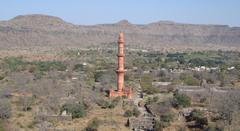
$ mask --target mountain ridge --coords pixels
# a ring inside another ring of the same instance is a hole
[[[21,15],[7,21],[0,21],[0,47],[8,48],[15,47],[28,47],[41,46],[55,48],[53,47],[65,46],[82,48],[83,47],[100,46],[105,43],[111,43],[116,41],[118,33],[122,31],[126,33],[127,45],[140,48],[150,48],[159,50],[162,49],[174,48],[177,50],[182,48],[186,49],[207,48],[222,49],[231,47],[239,49],[240,43],[240,27],[230,27],[227,25],[215,25],[193,24],[185,24],[168,21],[159,21],[146,24],[133,24],[127,20],[122,20],[116,23],[108,24],[86,25],[77,25],[69,23],[58,17],[38,14],[34,14],[30,15]]]
[[[90,26],[110,24],[125,24],[142,25],[152,25],[157,24],[155,25],[160,24],[174,24],[187,25],[210,26],[216,26],[225,27],[236,28],[240,28],[240,26],[232,26],[232,27],[228,25],[220,24],[196,24],[188,23],[178,22],[167,20],[161,20],[153,22],[151,22],[143,24],[133,23],[126,19],[123,19],[118,21],[114,23],[107,23],[91,24],[87,25],[89,24],[74,24],[63,19],[59,17],[55,16],[48,15],[42,14],[29,14],[25,15],[20,15],[16,16],[11,19],[7,20],[1,20],[0,18],[0,22],[10,22],[16,20],[22,19],[41,18],[41,17],[44,18],[44,17],[49,19],[52,20],[61,21],[61,22],[70,24],[78,26],[80,25],[81,26]]]

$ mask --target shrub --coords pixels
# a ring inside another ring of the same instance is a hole
[[[184,94],[180,94],[178,93],[174,95],[173,102],[172,103],[174,107],[178,108],[185,107],[189,107],[191,104],[191,98],[188,96]]]
[[[214,84],[215,82],[213,78],[207,78],[206,80],[208,84]]]
[[[161,91],[159,89],[152,86],[153,78],[151,75],[144,75],[141,79],[140,84],[143,90],[143,92],[148,93],[146,94],[151,94],[158,93]]]
[[[56,96],[51,96],[49,97],[48,98],[48,99],[45,103],[49,110],[50,110],[56,113],[59,112],[60,107],[61,109],[61,104],[59,98]]]
[[[186,85],[196,86],[199,86],[200,85],[200,81],[192,76],[190,75],[186,75],[182,74],[180,77],[181,81],[182,79],[183,81]]]
[[[171,112],[167,112],[169,113],[165,113],[160,116],[161,121],[165,122],[169,122],[173,121],[174,117],[174,114]]]
[[[31,64],[36,65],[38,70],[46,72],[47,71],[55,69],[59,71],[63,71],[66,70],[66,67],[62,62],[58,61],[36,61]]]
[[[124,114],[124,117],[132,117],[133,116],[138,117],[140,115],[140,111],[135,107],[135,108],[132,109],[134,110],[126,110]]]
[[[160,119],[158,120],[156,120],[155,127],[156,131],[160,131],[164,129],[162,128],[165,128],[169,126],[170,126],[170,121],[171,123],[174,119],[175,115],[172,111],[167,111],[165,112],[160,115]]]
[[[30,122],[27,126],[29,129],[33,129],[35,124],[36,124],[36,121],[32,121],[34,122]]]
[[[162,122],[160,121],[156,121],[155,125],[154,126],[154,131],[163,131],[163,129],[164,127]]]
[[[101,99],[97,101],[97,105],[104,109],[105,109],[110,107],[110,103],[107,101],[103,99]]]
[[[26,62],[21,59],[22,58],[16,57],[7,57],[5,58],[4,59],[4,64],[5,68],[9,69],[11,71],[16,71],[21,70],[21,69],[25,64],[26,66]]]
[[[199,126],[197,127],[202,128],[206,125],[208,125],[208,119],[205,117],[204,116],[202,111],[195,109],[194,109],[187,118],[187,121],[195,121],[196,126]]]
[[[95,82],[99,82],[105,85],[108,84],[114,83],[115,81],[115,76],[116,78],[115,73],[113,70],[108,70],[106,71],[97,71],[95,72],[94,70],[94,80]]]
[[[83,64],[76,64],[73,69],[75,71],[85,71],[84,66]]]
[[[201,118],[198,118],[196,121],[196,125],[201,128],[204,128],[204,126],[208,125],[208,119],[205,117]]]
[[[153,97],[152,99],[152,97],[148,97],[146,103],[148,105],[149,105],[153,103],[157,103],[159,99],[159,97],[157,96]]]
[[[196,67],[197,66],[206,66],[207,64],[207,62],[200,58],[195,58],[191,59],[188,61],[191,65]]]
[[[187,118],[188,121],[193,121],[199,119],[203,117],[203,112],[199,111],[201,110],[194,109]]]
[[[133,116],[133,112],[130,110],[126,110],[124,114],[124,117],[132,117]]]
[[[121,98],[122,97],[117,97],[115,98],[111,101],[114,105],[116,105],[120,102]]]
[[[37,79],[41,79],[45,74],[44,72],[40,71],[35,71],[34,73],[34,77]]]
[[[202,98],[200,99],[200,103],[204,103],[207,102],[207,97]]]
[[[117,106],[121,99],[120,97],[115,97],[117,98],[114,98],[111,102],[109,106],[109,108],[115,108]]]
[[[135,107],[132,112],[133,112],[133,116],[137,117],[142,113]]]
[[[179,131],[184,131],[188,130],[184,127],[179,127],[181,128],[177,130]]]
[[[154,128],[155,126],[154,131],[163,131],[163,129],[171,125],[169,124],[171,123],[157,120],[154,126]]]
[[[103,75],[103,72],[96,72],[94,75],[95,82],[101,82],[101,79]]]
[[[109,108],[115,108],[118,104],[120,100],[120,97],[117,97],[115,98],[111,101],[107,101],[103,99],[97,101],[97,105],[104,109]]]
[[[5,121],[4,120],[0,120],[0,131],[7,131],[5,128]]]
[[[61,107],[61,111],[62,113],[65,109],[68,113],[71,113],[72,114],[72,118],[77,118],[84,117],[86,114],[86,110],[87,106],[84,104],[78,103],[80,104],[75,103],[71,103],[69,104],[65,104]]]
[[[0,76],[0,80],[3,80],[4,78],[4,76]]]
[[[22,110],[24,111],[28,111],[31,110],[32,101],[33,101],[32,97],[28,97],[24,96],[25,97],[20,97],[19,102],[20,106],[22,106]]]
[[[25,114],[19,113],[18,112],[17,117],[23,117],[24,115]]]
[[[97,131],[97,127],[98,128],[100,124],[100,120],[96,119],[98,118],[93,118],[88,124],[86,128],[84,129],[87,131]]]
[[[221,128],[219,127],[215,124],[208,124],[208,128],[207,126],[206,131],[224,131],[223,127]]]
[[[11,105],[9,101],[10,100],[4,99],[0,99],[0,118],[2,119],[6,119],[10,117],[11,115]]]
[[[152,83],[153,79],[150,75],[144,75],[141,79],[140,83],[142,88],[151,88],[152,87]]]

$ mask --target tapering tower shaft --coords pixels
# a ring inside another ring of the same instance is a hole
[[[118,69],[116,70],[117,74],[117,83],[118,91],[120,94],[123,90],[124,86],[124,76],[125,72],[124,65],[124,56],[125,58],[124,47],[125,42],[124,39],[124,34],[122,33],[119,34],[118,45]]]

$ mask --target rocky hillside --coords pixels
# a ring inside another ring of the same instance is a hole
[[[184,49],[240,49],[240,27],[230,27],[226,25],[203,25],[183,24],[166,21],[162,21],[143,25],[139,25],[130,23],[126,20],[123,20],[117,23],[111,24],[103,24],[87,26],[79,25],[68,23],[57,17],[41,15],[27,15],[23,16],[19,16],[7,21],[0,21],[0,49],[37,47],[56,48],[76,47],[81,48],[96,45],[105,45],[116,41],[118,32],[122,31],[126,33],[126,40],[128,45],[134,47],[138,48],[167,49],[177,50]]]

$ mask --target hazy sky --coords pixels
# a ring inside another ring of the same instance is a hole
[[[211,24],[226,24],[232,26],[240,26],[240,0],[1,0],[0,9],[0,20],[7,20],[12,18],[18,15],[29,14],[44,14],[56,16],[60,17],[66,21],[77,24],[86,24],[109,23],[113,23],[123,19],[127,19],[132,23],[144,24],[158,21],[163,20],[168,20],[172,21],[188,23]]]

